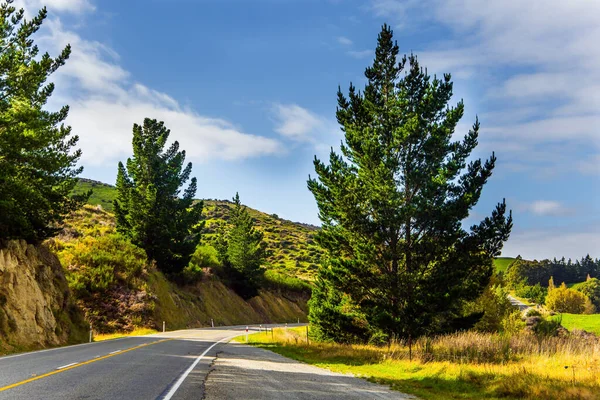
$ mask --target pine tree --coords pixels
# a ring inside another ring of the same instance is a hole
[[[487,285],[493,272],[492,258],[498,255],[511,230],[513,217],[507,215],[505,202],[498,204],[492,215],[466,231],[461,224],[478,201],[483,187],[492,173],[496,159],[494,155],[484,162],[477,160],[467,163],[467,159],[477,144],[479,125],[477,121],[462,141],[452,141],[452,136],[464,110],[462,101],[454,107],[447,106],[452,94],[451,76],[446,73],[442,79],[432,78],[420,66],[414,54],[397,61],[399,49],[388,26],[384,25],[379,37],[373,65],[365,70],[367,85],[362,93],[350,84],[348,99],[338,90],[337,120],[346,136],[339,155],[331,150],[328,166],[315,157],[314,165],[318,179],[309,178],[308,187],[315,197],[322,225],[316,240],[329,254],[321,267],[311,303],[310,319],[322,337],[337,340],[349,340],[339,336],[337,322],[350,323],[342,315],[353,315],[352,327],[364,326],[363,317],[372,334],[411,340],[423,334],[458,327],[463,303],[478,297]]]
[[[179,151],[179,144],[176,140],[165,152],[164,148],[171,133],[162,122],[146,118],[142,126],[133,124],[133,158],[128,159],[126,167],[120,162],[118,166],[117,185],[118,196],[114,203],[114,209],[117,222],[117,230],[130,238],[134,244],[144,249],[149,259],[156,261],[158,268],[166,273],[173,274],[180,273],[188,263],[199,241],[200,232],[204,225],[202,214],[203,202],[194,200],[197,188],[197,180],[193,177],[187,188],[181,193],[181,187],[188,181],[192,167],[191,162],[184,166],[185,158],[185,151]]]
[[[32,20],[24,20],[24,10],[17,11],[10,0],[0,4],[0,239],[24,239],[33,243],[41,241],[56,233],[65,215],[81,206],[89,194],[78,196],[69,196],[83,168],[75,166],[81,155],[81,150],[73,150],[79,137],[71,134],[71,128],[62,124],[70,109],[66,106],[56,112],[45,111],[44,107],[54,91],[54,84],[46,81],[68,59],[71,50],[68,44],[55,59],[47,53],[40,56],[38,48],[31,37],[41,26],[47,15],[45,7]]]
[[[257,290],[264,272],[261,266],[264,262],[267,255],[266,244],[263,240],[263,233],[254,227],[254,222],[246,207],[242,205],[238,193],[234,198],[229,220],[231,227],[227,233],[223,229],[217,239],[216,245],[220,260],[224,267],[230,284],[236,292],[246,299],[258,294]]]

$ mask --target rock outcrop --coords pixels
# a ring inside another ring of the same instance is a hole
[[[73,302],[63,270],[57,257],[44,245],[34,246],[22,241],[0,242],[0,352],[8,350],[26,350],[79,342],[86,340],[87,328],[81,312]]]

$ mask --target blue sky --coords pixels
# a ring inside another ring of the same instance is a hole
[[[126,159],[131,151],[131,125],[148,117],[164,120],[188,155],[199,182],[199,198],[231,198],[237,190],[247,205],[295,221],[319,224],[316,205],[306,186],[314,155],[324,157],[331,146],[337,147],[342,137],[335,120],[336,92],[338,85],[346,89],[351,81],[361,88],[364,68],[372,61],[377,34],[385,21],[393,26],[402,53],[414,52],[430,73],[452,72],[455,84],[455,100],[464,99],[467,111],[455,135],[464,135],[478,114],[482,127],[477,157],[487,157],[494,150],[498,158],[497,168],[469,222],[473,222],[490,213],[496,203],[505,197],[515,217],[515,229],[502,254],[529,258],[580,257],[588,253],[600,258],[600,47],[600,3],[583,0],[494,0],[490,1],[472,0],[147,0],[143,1],[81,0],[17,0],[30,13],[47,4],[51,16],[37,36],[41,48],[55,54],[69,42],[73,47],[72,59],[54,76],[57,88],[49,108],[69,103],[71,111],[68,121],[80,138],[86,177],[114,184],[117,161]]]

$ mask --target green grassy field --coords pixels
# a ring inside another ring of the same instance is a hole
[[[600,335],[600,314],[592,314],[588,315],[580,314],[561,314],[562,318],[562,325],[569,330],[576,329],[584,330],[590,332]]]
[[[499,257],[495,259],[494,260],[494,264],[497,272],[505,272],[508,267],[515,259],[516,258],[506,257]]]

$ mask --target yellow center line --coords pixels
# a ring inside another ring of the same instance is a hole
[[[114,353],[99,357],[72,365],[59,370],[57,370],[37,376],[6,386],[0,388],[0,392],[2,392],[29,383],[57,374],[86,365],[105,359],[125,353],[131,351],[144,347],[156,344],[167,341],[174,340],[170,338],[147,343],[130,348],[119,351]]]

